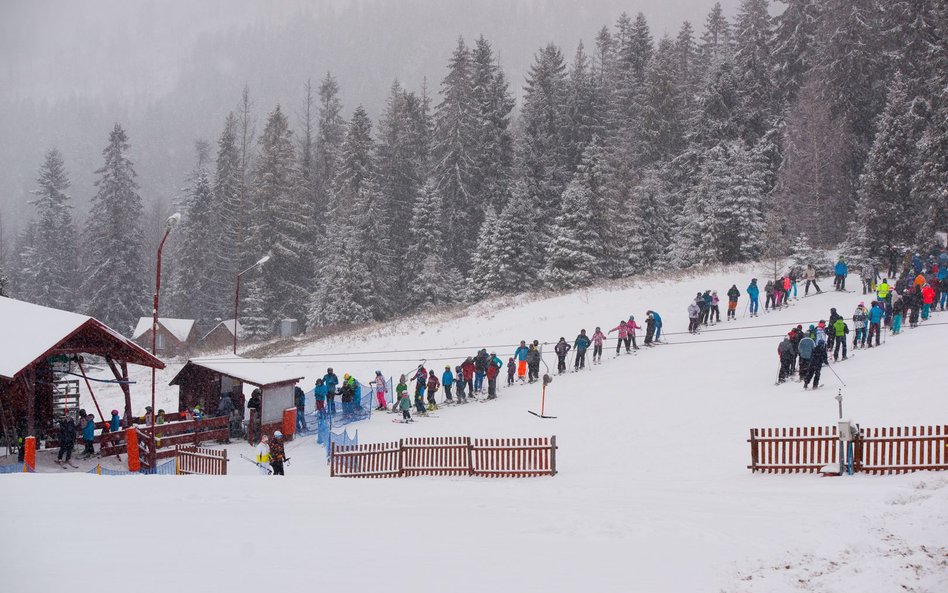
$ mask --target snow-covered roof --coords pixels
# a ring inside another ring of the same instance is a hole
[[[223,326],[225,330],[229,332],[231,336],[234,335],[234,326],[235,322],[234,318],[229,320],[226,320],[219,323],[201,338],[204,339],[219,328]],[[244,327],[236,320],[237,337],[242,337],[244,334]]]
[[[248,359],[235,355],[229,354],[217,356],[189,359],[188,362],[169,384],[173,385],[178,384],[179,379],[191,365],[198,366],[241,380],[246,383],[261,386],[292,382],[297,382],[303,378],[302,374],[289,368],[285,362],[269,359]]]
[[[176,339],[182,343],[186,343],[195,323],[195,320],[187,319],[164,318],[158,317],[158,323],[164,328]],[[133,339],[137,339],[151,329],[153,317],[140,317],[133,334]]]
[[[132,348],[136,358],[153,359],[149,354],[120,334],[91,317],[84,315],[38,305],[5,297],[0,297],[0,326],[3,332],[3,339],[0,339],[0,377],[12,378],[22,370],[54,349],[58,345],[86,326],[94,326],[95,331],[105,334],[121,347]],[[154,360],[158,368],[163,368],[162,362]]]

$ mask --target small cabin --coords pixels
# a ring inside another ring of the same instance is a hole
[[[220,322],[199,340],[199,345],[202,350],[211,351],[229,350],[233,347],[235,334],[239,340],[245,336],[243,326],[237,321],[232,319]]]
[[[155,349],[156,355],[167,357],[187,356],[196,343],[198,335],[195,320],[167,318],[159,318],[155,343]],[[140,317],[136,327],[132,339],[142,347],[150,350],[152,342],[152,331],[153,317]]]
[[[237,410],[241,411],[243,418],[249,418],[247,405],[250,395],[244,393],[244,384],[261,389],[261,421],[264,433],[271,433],[282,426],[283,411],[294,407],[294,389],[303,376],[297,372],[287,368],[287,364],[283,361],[268,359],[249,359],[230,354],[218,356],[190,359],[169,384],[179,386],[179,410],[192,409],[198,405],[209,414],[214,415],[223,394],[229,394]]]

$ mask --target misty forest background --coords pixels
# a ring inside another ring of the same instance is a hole
[[[335,75],[300,81],[301,95],[288,104],[260,104],[249,86],[232,98],[233,109],[219,123],[216,137],[196,140],[177,203],[144,203],[129,152],[135,141],[119,122],[96,138],[82,138],[84,154],[96,157],[93,196],[80,217],[73,204],[70,166],[55,145],[33,166],[27,219],[13,237],[0,236],[0,288],[9,296],[93,315],[128,333],[140,315],[149,315],[156,246],[168,214],[183,213],[165,248],[161,314],[198,320],[203,329],[232,316],[235,275],[269,252],[273,259],[242,279],[241,322],[252,335],[269,336],[278,320],[295,317],[306,328],[382,320],[419,310],[530,290],[579,288],[599,279],[788,256],[807,259],[812,249],[838,246],[858,265],[870,259],[884,265],[907,250],[930,248],[936,231],[948,228],[948,10],[938,0],[786,0],[775,18],[767,0],[743,0],[730,20],[718,4],[671,36],[654,36],[645,14],[624,15],[577,47],[540,46],[524,80],[511,80],[489,38],[459,38],[440,75],[413,89],[394,81],[376,119],[361,104],[345,105]],[[367,67],[365,76],[393,78]]]

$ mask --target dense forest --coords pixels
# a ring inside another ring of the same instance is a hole
[[[426,308],[542,288],[559,290],[582,286],[599,279],[784,256],[813,247],[839,247],[854,261],[886,263],[906,250],[931,248],[936,232],[948,227],[948,7],[938,0],[789,0],[780,16],[771,17],[767,0],[744,0],[731,22],[716,4],[697,26],[685,21],[676,35],[656,39],[644,14],[624,15],[570,52],[551,44],[538,49],[525,81],[510,81],[489,39],[459,39],[437,86],[408,89],[394,81],[377,122],[360,106],[351,106],[347,120],[334,74],[306,82],[298,105],[257,106],[247,87],[213,141],[197,140],[181,215],[165,250],[162,315],[198,319],[203,328],[232,316],[235,276],[268,253],[272,259],[243,278],[240,320],[253,335],[268,337],[279,319],[294,318],[309,328],[386,319]],[[119,330],[130,331],[138,317],[149,313],[153,250],[126,132],[118,122],[106,135],[91,210],[82,225],[73,216],[63,155],[52,147],[38,168],[31,223],[14,238],[0,274],[0,290],[20,299],[93,314]],[[510,87],[523,83],[523,99],[518,106]],[[292,126],[287,110],[303,116]]]

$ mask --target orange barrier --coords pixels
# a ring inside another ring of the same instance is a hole
[[[36,438],[33,436],[29,436],[24,439],[24,466],[23,471],[26,472],[31,470],[35,470],[36,466]],[[29,470],[26,467],[29,466]]]
[[[125,430],[127,450],[128,471],[139,472],[141,467],[139,453],[137,429],[133,427]]]
[[[283,413],[282,426],[282,432],[285,438],[290,439],[295,434],[297,418],[297,412],[296,407],[285,409]]]

